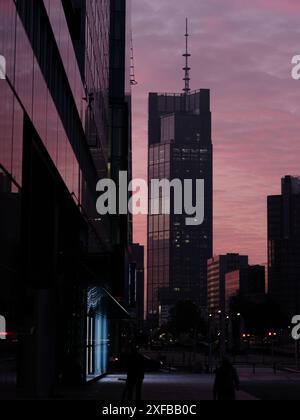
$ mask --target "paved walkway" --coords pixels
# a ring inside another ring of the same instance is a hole
[[[177,373],[170,373],[152,374],[146,375],[143,392],[143,398],[147,401],[203,401],[212,400],[212,393],[214,378],[212,375],[204,375],[175,372]],[[259,367],[254,374],[251,367],[240,366],[238,370],[240,378],[242,391],[237,394],[238,400],[300,400],[300,374],[296,372],[285,372],[279,371],[275,376],[272,368]],[[125,386],[125,374],[110,375],[99,381],[86,386],[79,387],[71,389],[63,389],[57,390],[57,395],[55,399],[70,400],[113,401],[117,401],[122,399]],[[13,391],[14,380],[7,375],[5,383],[0,383],[0,399],[12,399],[16,398],[15,393],[9,391]]]
[[[147,401],[205,401],[212,400],[212,391],[214,378],[210,375],[182,374],[151,374],[146,376],[143,391],[143,399]],[[125,385],[125,376],[119,375],[111,375],[84,389],[78,389],[63,395],[63,398],[106,401],[121,400]],[[257,400],[253,396],[241,391],[237,394],[238,400]]]

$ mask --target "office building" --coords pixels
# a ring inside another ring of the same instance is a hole
[[[148,173],[149,185],[153,179],[168,180],[203,179],[205,184],[205,221],[199,226],[186,226],[186,214],[181,215],[175,214],[172,193],[159,199],[171,203],[171,214],[150,214],[148,218],[148,293],[147,314],[149,321],[158,324],[159,320],[159,307],[173,306],[180,300],[191,299],[204,308],[207,301],[207,261],[212,255],[212,212],[213,208],[212,177],[212,159],[213,151],[211,133],[210,91],[205,88],[191,93],[189,86],[189,65],[186,61],[185,72],[185,87],[183,93],[166,94],[154,93],[149,93],[149,152]],[[150,208],[159,197],[151,197],[149,204]],[[164,303],[163,295],[168,295],[168,302]],[[187,49],[184,56],[187,60],[190,55]]]
[[[96,185],[99,178],[111,176],[110,169],[115,163],[111,135],[111,80],[112,54],[120,54],[120,60],[124,65],[118,74],[122,81],[118,94],[124,89],[125,102],[126,54],[126,1],[61,0],[53,1],[19,0],[6,0],[1,2],[0,25],[0,53],[6,59],[6,79],[0,81],[0,245],[0,316],[5,319],[7,338],[4,351],[13,359],[18,354],[16,375],[19,389],[31,396],[41,397],[50,395],[60,378],[66,383],[82,383],[106,373],[108,360],[109,326],[111,320],[126,317],[127,313],[115,298],[124,292],[126,279],[119,277],[113,281],[116,263],[124,262],[115,251],[115,238],[109,217],[100,218],[96,213]],[[113,44],[110,30],[117,18],[115,8],[123,24],[119,28],[121,48],[112,52]],[[123,159],[130,161],[130,132],[126,131],[124,139]],[[126,129],[130,124],[130,111],[124,115]],[[128,241],[119,242],[119,248],[126,248]]]
[[[142,330],[144,325],[144,284],[145,280],[144,269],[144,247],[138,244],[131,244],[130,249],[131,260],[129,266],[129,279],[127,293],[127,303],[126,307],[131,315],[133,327],[137,330]]]
[[[250,266],[226,273],[225,278],[225,309],[227,313],[230,311],[230,305],[233,298],[238,296],[248,301],[254,302],[265,297],[266,290],[265,289],[265,266],[254,265],[256,266]]]
[[[300,222],[300,177],[285,176],[282,180],[281,195],[268,197],[268,268],[269,294],[271,298],[281,306],[281,309],[286,316],[291,317],[299,313],[300,309]]]
[[[215,314],[220,311],[224,314],[226,307],[226,274],[241,269],[248,269],[248,257],[237,254],[228,254],[214,257],[208,261],[208,312],[211,314]],[[228,285],[228,293],[235,293],[239,286],[236,277],[232,278],[229,278],[230,282]]]
[[[115,0],[111,2],[110,53],[109,92],[110,122],[110,143],[109,172],[110,178],[113,179],[117,188],[117,196],[119,196],[119,171],[127,172],[129,183],[132,177],[132,104],[131,95],[130,65],[131,47],[131,0],[125,0],[119,1]],[[132,214],[110,216],[110,222],[112,245],[115,258],[113,266],[112,280],[114,289],[114,293],[120,303],[126,305],[127,303],[125,296],[129,279],[128,274],[128,269],[131,259],[131,245],[133,241],[132,234]]]

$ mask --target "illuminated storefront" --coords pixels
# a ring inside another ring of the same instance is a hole
[[[103,375],[107,373],[108,365],[108,348],[109,344],[108,327],[108,320],[107,315],[105,312],[105,294],[101,288],[93,287],[95,288],[89,288],[87,302],[87,337],[86,360],[86,370],[87,380],[89,380]]]

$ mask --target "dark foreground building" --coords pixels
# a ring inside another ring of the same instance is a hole
[[[282,191],[281,195],[268,197],[268,268],[269,290],[270,297],[281,306],[283,313],[290,318],[299,313],[300,309],[300,225],[300,177],[285,176],[282,180]]]
[[[186,62],[185,73],[186,86],[182,94],[169,94],[149,93],[149,152],[148,173],[149,183],[154,179],[181,180],[190,179],[194,181],[198,179],[203,179],[205,183],[205,219],[203,224],[196,226],[186,226],[186,215],[175,215],[172,200],[173,196],[169,193],[166,197],[159,197],[164,201],[171,201],[171,215],[148,215],[148,319],[154,323],[159,322],[160,314],[165,313],[180,300],[192,300],[206,308],[207,300],[207,261],[212,255],[212,212],[213,208],[212,175],[212,157],[210,91],[205,89],[190,93],[189,84],[189,68]],[[189,57],[188,51],[183,57]],[[152,201],[159,198],[154,196]],[[150,199],[149,207],[153,204]]]
[[[130,253],[131,257],[129,279],[127,293],[127,300],[128,304],[127,306],[132,318],[135,322],[132,323],[132,327],[133,327],[135,331],[142,331],[144,324],[144,283],[145,279],[144,272],[144,247],[138,244],[132,244],[130,247]]]
[[[110,169],[114,166],[116,138],[111,129],[112,83],[110,78],[113,55],[122,64],[117,75],[120,83],[117,100],[123,110],[118,140],[124,146],[119,153],[123,167],[130,167],[130,105],[128,99],[130,92],[125,93],[126,46],[128,42],[126,31],[126,1],[59,0],[55,1],[31,0],[0,0],[0,54],[6,59],[6,80],[0,80],[0,304],[0,315],[6,324],[0,338],[1,366],[15,368],[18,388],[24,393],[34,396],[49,396],[60,380],[66,383],[84,382],[107,373],[109,330],[114,319],[126,318],[127,314],[113,296],[124,299],[126,254],[129,235],[127,231],[117,238],[115,232],[124,231],[124,221],[113,224],[108,217],[99,218],[96,213],[96,184],[99,178],[111,176]],[[118,46],[114,44],[111,29],[115,27],[118,21]],[[123,271],[115,270],[121,266]]]

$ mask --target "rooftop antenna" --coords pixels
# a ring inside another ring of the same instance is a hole
[[[131,35],[131,43],[130,47],[131,53],[130,61],[131,59],[130,68],[130,84],[133,86],[135,86],[139,83],[136,81],[135,72],[135,67],[134,56],[133,39]]]
[[[186,31],[185,35],[186,41],[186,49],[185,54],[183,54],[184,59],[185,57],[185,66],[183,69],[185,73],[184,82],[185,82],[185,86],[183,90],[185,95],[188,95],[191,90],[190,87],[190,72],[191,68],[189,66],[189,59],[191,56],[188,51],[188,40],[189,36],[188,29],[188,18],[186,18]]]

